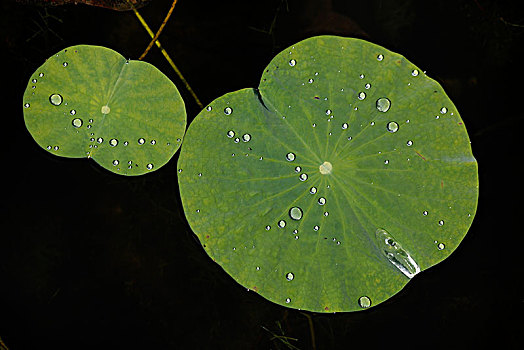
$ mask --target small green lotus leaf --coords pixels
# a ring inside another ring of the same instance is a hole
[[[124,175],[139,175],[156,170],[169,161],[181,144],[186,124],[186,116],[184,103],[175,85],[155,67],[145,62],[128,60],[115,51],[100,46],[79,45],[67,48],[49,58],[30,78],[23,98],[25,123],[30,133],[39,145],[55,155],[78,158],[85,157],[92,158],[103,167],[113,172]]]
[[[186,217],[208,254],[242,285],[276,303],[294,308],[320,312],[356,311],[376,306],[401,290],[412,277],[443,260],[456,249],[471,225],[476,209],[478,194],[478,171],[466,130],[457,110],[440,85],[402,56],[365,41],[331,36],[322,36],[307,39],[279,53],[270,63],[264,73],[258,90],[246,89],[227,94],[214,101],[190,124],[178,163],[180,191]]]

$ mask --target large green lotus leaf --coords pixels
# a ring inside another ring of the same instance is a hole
[[[115,51],[100,46],[79,45],[65,49],[49,58],[30,78],[23,98],[25,123],[30,133],[39,145],[50,152],[59,156],[80,158],[85,157],[92,158],[104,168],[122,175],[140,175],[157,169],[169,161],[181,144],[186,124],[186,116],[184,103],[175,85],[155,67],[145,62],[128,60]]]
[[[355,311],[377,305],[398,292],[416,274],[440,262],[455,250],[465,235],[474,217],[478,195],[478,171],[465,127],[455,107],[440,86],[402,56],[365,41],[331,36],[321,36],[305,40],[283,51],[272,60],[263,74],[259,89],[246,89],[227,94],[214,101],[190,124],[178,163],[180,192],[187,220],[210,256],[242,285],[272,301],[289,307],[319,312]]]

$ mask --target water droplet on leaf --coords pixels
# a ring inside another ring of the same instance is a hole
[[[61,95],[59,94],[51,94],[49,98],[50,103],[56,106],[59,106],[63,101],[63,99]]]
[[[324,175],[329,174],[330,174],[333,168],[331,163],[327,161],[326,161],[320,165],[319,168],[320,173]]]
[[[389,132],[394,133],[398,131],[399,127],[398,123],[394,121],[392,121],[388,123],[386,127]]]
[[[289,216],[294,220],[299,220],[302,218],[303,214],[303,212],[301,208],[297,207],[292,207],[289,211]]]
[[[391,105],[391,101],[387,98],[386,97],[382,97],[376,100],[376,107],[378,111],[385,113],[386,112],[390,109]]]
[[[377,229],[375,233],[375,239],[376,245],[384,256],[402,273],[409,278],[411,278],[420,272],[420,268],[413,258],[410,255],[402,246],[399,242],[394,239],[385,229]]]
[[[78,118],[76,118],[72,120],[72,125],[76,128],[82,127],[83,123],[82,119]]]
[[[367,308],[371,306],[371,301],[369,297],[365,296],[361,296],[358,301],[359,305],[363,308]]]
[[[291,152],[286,154],[286,159],[289,161],[294,161],[296,157],[294,153]]]

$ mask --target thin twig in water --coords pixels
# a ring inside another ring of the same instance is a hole
[[[158,40],[154,40],[155,43],[165,58],[171,66],[195,101],[200,108],[204,108],[202,104],[191,87],[175,64],[168,54],[163,48]],[[151,38],[155,39],[155,35],[147,24],[144,19],[129,0],[127,0],[131,7],[135,15],[151,37]]]
[[[171,15],[178,0],[174,0],[165,18],[160,27],[153,38],[152,39],[147,47],[139,58],[139,60],[142,60],[147,54],[153,45],[157,40],[165,26]]]

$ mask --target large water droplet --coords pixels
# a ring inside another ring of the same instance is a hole
[[[294,274],[292,272],[288,272],[286,275],[286,279],[289,281],[292,281],[294,278]]]
[[[224,112],[226,115],[230,115],[232,112],[233,111],[231,107],[226,107],[225,109],[224,107]]]
[[[324,205],[326,203],[326,199],[324,197],[320,197],[318,200],[318,204],[320,205]]]
[[[319,168],[320,173],[324,175],[326,174],[330,174],[333,168],[331,163],[327,161],[326,161],[320,165]]]
[[[251,135],[246,133],[246,135],[245,133],[242,137],[243,142],[249,142],[251,139]]]
[[[63,101],[63,99],[61,95],[59,94],[51,94],[49,98],[50,103],[56,106],[59,106]]]
[[[233,130],[229,130],[227,133],[227,135],[229,138],[233,138],[235,136],[235,132]]]
[[[296,157],[294,153],[291,152],[286,154],[286,159],[289,161],[294,161]]]
[[[145,139],[143,138],[139,138],[138,140],[138,144],[141,145],[145,143]]]
[[[111,138],[109,142],[110,146],[114,147],[118,145],[118,140],[114,138],[112,140]]]
[[[294,220],[299,220],[302,218],[303,214],[303,212],[301,208],[297,207],[292,207],[289,211],[289,216]]]
[[[83,123],[82,119],[78,118],[76,118],[72,120],[72,125],[76,128],[82,127]]]
[[[365,92],[360,92],[358,95],[358,99],[361,100],[363,100],[367,97],[366,96]]]
[[[365,296],[361,296],[358,301],[359,305],[363,308],[367,308],[371,306],[371,301],[369,297]]]
[[[386,113],[390,108],[391,106],[391,101],[387,98],[386,97],[382,97],[376,100],[376,107],[378,111]]]
[[[385,229],[377,229],[375,233],[375,241],[377,246],[381,252],[389,261],[392,264],[402,273],[410,279],[420,272],[420,268],[413,258],[410,255],[402,246],[399,242],[394,239]]]
[[[390,121],[386,126],[387,130],[392,133],[394,133],[398,131],[399,127],[398,123],[394,121]]]

